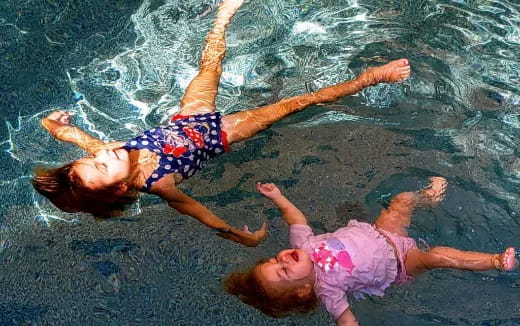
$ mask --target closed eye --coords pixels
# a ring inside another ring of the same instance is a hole
[[[283,275],[288,277],[288,272],[285,266],[281,265],[283,271],[285,275]],[[278,261],[278,257],[276,256],[275,256],[276,263],[281,263]]]
[[[101,172],[105,173],[107,169],[107,164],[105,163],[95,163],[95,165],[96,169],[100,171]]]
[[[285,279],[287,275],[286,274],[284,270],[283,272],[283,267],[282,269],[278,269],[277,274],[280,279],[281,280]]]

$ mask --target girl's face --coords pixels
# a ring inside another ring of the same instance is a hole
[[[305,282],[314,280],[314,272],[313,263],[305,251],[298,249],[288,249],[280,252],[274,257],[257,267],[257,274],[263,282],[297,281],[301,281]]]
[[[83,185],[92,190],[101,189],[111,186],[121,182],[127,181],[130,175],[131,170],[128,152],[125,149],[119,148],[118,149],[108,150],[101,150],[92,156],[77,160],[74,164],[73,170],[76,176],[80,178]]]

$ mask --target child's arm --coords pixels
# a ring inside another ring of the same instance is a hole
[[[91,154],[95,153],[101,149],[108,149],[121,147],[124,143],[118,142],[106,143],[86,133],[77,127],[75,126],[69,125],[72,113],[61,111],[55,111],[50,114],[41,121],[42,126],[52,135],[59,140],[69,142],[74,144]]]
[[[274,204],[280,209],[285,220],[289,225],[296,224],[300,224],[307,225],[307,220],[300,210],[291,203],[281,192],[277,186],[271,183],[257,183],[257,190],[265,196],[273,201]]]
[[[344,311],[336,321],[336,325],[339,326],[357,326],[359,325],[355,317],[350,308],[349,308]]]
[[[152,192],[167,201],[170,207],[174,208],[182,214],[189,215],[209,227],[219,231],[218,235],[222,237],[250,247],[258,245],[267,235],[267,223],[265,222],[260,230],[253,233],[248,230],[246,225],[243,230],[236,229],[225,222],[213,213],[199,202],[183,193],[183,192],[176,188],[174,184],[163,180],[160,180],[152,186]]]

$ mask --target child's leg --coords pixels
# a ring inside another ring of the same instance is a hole
[[[432,177],[430,180],[430,184],[425,188],[418,192],[408,192],[400,193],[392,199],[388,208],[382,210],[375,222],[376,227],[401,236],[408,236],[407,228],[411,222],[411,217],[414,209],[417,205],[426,204],[435,204],[442,200],[448,182],[443,177]]]
[[[495,269],[506,271],[511,271],[519,264],[515,257],[515,252],[514,248],[507,248],[502,254],[491,254],[479,252],[464,251],[448,247],[435,247],[426,252],[417,249],[413,249],[408,252],[405,259],[406,270],[409,275],[416,276],[424,271],[439,268],[446,268],[461,269],[475,271],[481,271]]]
[[[369,69],[350,81],[320,89],[314,93],[310,93],[281,100],[277,103],[257,108],[234,113],[224,116],[222,120],[223,129],[227,134],[228,143],[238,142],[256,135],[260,131],[265,129],[273,123],[292,113],[302,110],[309,105],[334,101],[341,97],[354,94],[366,87],[374,85],[382,82],[391,83],[406,79],[410,73],[410,67],[407,59],[399,59],[391,62],[383,66]]]
[[[191,82],[186,90],[181,102],[181,110],[178,114],[185,115],[201,114],[215,111],[215,99],[217,94],[219,81],[222,71],[222,61],[224,57],[226,48],[225,39],[225,31],[233,16],[244,0],[225,0],[219,5],[217,16],[214,23],[214,27],[207,37],[205,46],[201,56],[200,70],[198,74]]]

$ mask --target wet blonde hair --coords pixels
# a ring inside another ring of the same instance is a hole
[[[297,288],[281,291],[274,291],[277,293],[268,292],[263,286],[255,271],[261,265],[267,261],[261,258],[255,265],[245,272],[235,272],[226,276],[223,281],[224,290],[231,295],[236,295],[243,302],[261,311],[265,314],[275,318],[279,318],[294,314],[305,314],[315,309],[318,304],[318,300],[313,290],[308,296],[302,297],[296,292]]]
[[[120,195],[116,195],[119,188],[116,185],[94,190],[87,188],[75,174],[73,169],[75,162],[73,162],[60,167],[49,169],[41,167],[36,168],[31,182],[36,190],[41,194],[46,197],[58,208],[66,212],[84,212],[92,214],[96,217],[101,218],[105,218],[121,216],[126,206],[131,204],[137,200],[139,192],[132,190]]]

